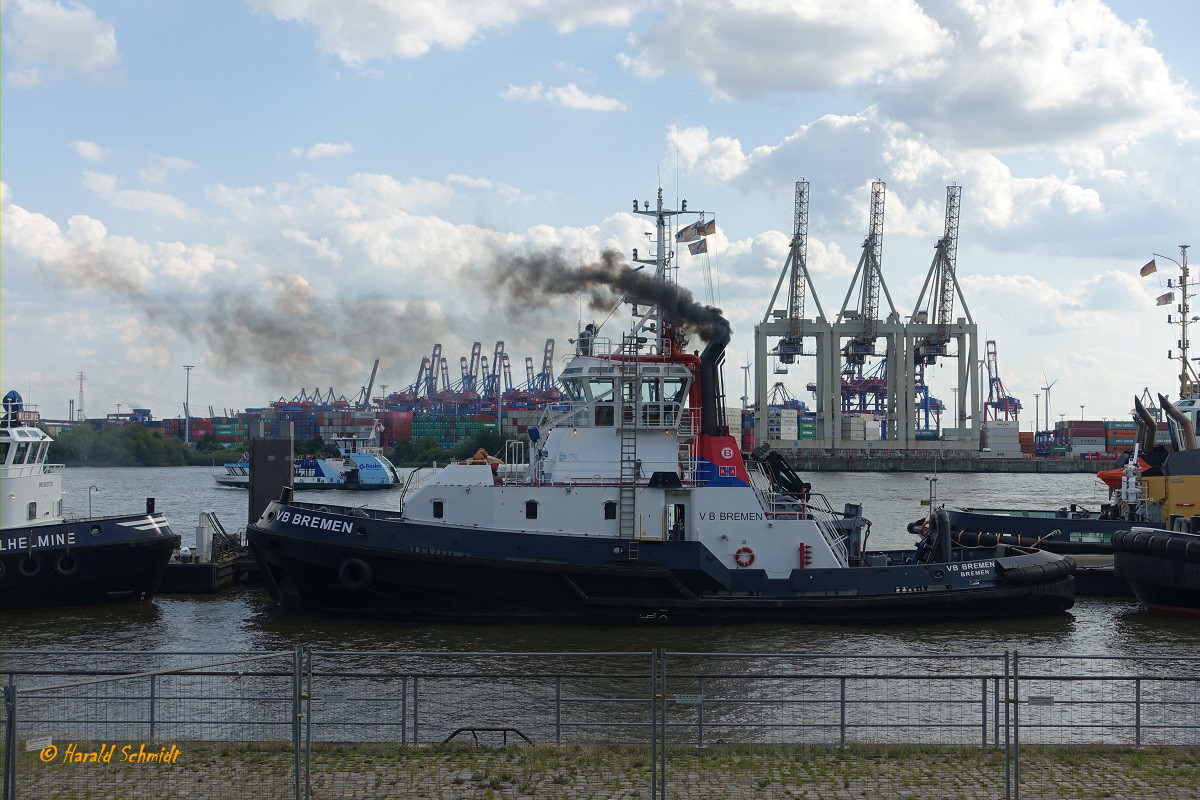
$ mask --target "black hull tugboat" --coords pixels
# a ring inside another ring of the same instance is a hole
[[[0,430],[0,468],[6,500],[0,507],[0,610],[59,606],[76,606],[125,601],[147,601],[153,598],[170,557],[181,541],[148,498],[146,513],[65,520],[62,516],[62,465],[45,464],[51,437],[31,423],[36,421],[36,412],[24,409],[19,394],[10,391],[4,398],[4,415]]]
[[[1164,406],[1172,423],[1172,433],[1182,446],[1165,457],[1159,470],[1143,472],[1142,483],[1146,507],[1156,512],[1155,518],[1165,529],[1138,525],[1117,534],[1113,539],[1116,575],[1128,582],[1142,606],[1153,612],[1181,616],[1200,617],[1200,515],[1195,514],[1200,498],[1200,451],[1197,447],[1191,415],[1182,415],[1168,402]],[[1194,400],[1187,405],[1196,406]]]
[[[1143,528],[1136,528],[1118,533],[1114,540],[1116,575],[1128,582],[1141,605],[1149,611],[1170,615],[1200,618],[1200,525],[1193,524],[1199,519],[1194,517],[1185,524],[1190,530],[1171,531]]]
[[[1115,535],[1136,526],[1147,528],[1167,528],[1170,514],[1179,509],[1168,509],[1145,491],[1145,478],[1161,478],[1168,453],[1164,447],[1155,444],[1156,422],[1139,398],[1135,397],[1134,419],[1138,426],[1137,442],[1128,461],[1117,468],[1100,471],[1096,477],[1109,487],[1109,501],[1092,510],[1074,502],[1055,509],[945,507],[954,541],[966,544],[996,542],[1036,548],[1071,555],[1113,555]],[[1174,451],[1192,449],[1196,446],[1190,417],[1193,400],[1182,401],[1179,408],[1159,394],[1160,405],[1168,415]],[[922,518],[909,525],[909,531],[916,532],[928,523],[928,518]]]
[[[592,287],[611,285],[634,306],[633,323],[617,340],[604,339],[593,325],[583,331],[559,380],[568,401],[548,408],[527,442],[511,442],[504,464],[483,458],[448,465],[405,499],[401,512],[295,502],[287,488],[248,529],[248,538],[271,594],[280,604],[315,610],[401,619],[491,620],[522,619],[605,622],[902,622],[1061,613],[1074,604],[1073,560],[1059,555],[1008,546],[966,547],[953,545],[943,517],[913,551],[866,551],[869,525],[855,504],[836,512],[776,454],[762,449],[745,460],[724,422],[720,369],[730,332],[727,320],[671,282],[669,227],[681,212],[664,210],[660,189],[657,207],[639,211],[657,220],[655,271],[636,272],[607,253],[604,264],[580,269]],[[708,343],[700,356],[685,349],[689,331]],[[571,267],[556,265],[556,285],[570,284]]]

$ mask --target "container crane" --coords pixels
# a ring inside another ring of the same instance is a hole
[[[787,312],[788,334],[779,344],[775,351],[781,364],[793,364],[797,355],[804,355],[803,336],[806,295],[811,294],[819,315],[823,317],[824,313],[807,269],[807,249],[810,183],[806,180],[799,180],[795,186],[794,232],[790,244],[789,252],[780,280],[790,272]],[[770,303],[773,307],[775,300],[774,295]],[[777,284],[776,295],[780,289]]]
[[[988,398],[985,402],[983,412],[985,421],[1018,420],[1021,403],[1017,398],[1010,396],[1001,379],[998,368],[996,340],[986,340],[986,367],[988,375],[989,385]]]
[[[861,368],[868,357],[875,356],[875,343],[878,336],[879,310],[879,295],[882,290],[890,309],[890,319],[899,317],[883,277],[881,268],[884,213],[886,186],[883,181],[872,181],[870,209],[869,232],[862,246],[863,251],[836,322],[855,320],[860,324],[860,331],[847,342],[843,349],[844,360],[847,365],[858,368],[854,371],[861,375]],[[858,309],[850,309],[849,302],[857,285],[860,291]]]

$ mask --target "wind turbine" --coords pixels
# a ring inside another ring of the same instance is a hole
[[[1059,378],[1057,378],[1052,382],[1048,380],[1044,371],[1043,372],[1043,377],[1047,384],[1047,385],[1041,387],[1045,394],[1045,408],[1046,412],[1045,417],[1049,429],[1051,425],[1050,408],[1050,391],[1054,385],[1058,382]]]
[[[742,408],[745,409],[749,408],[749,396],[748,392],[749,378],[749,372],[752,365],[746,353],[747,363],[740,367],[744,373],[744,393],[741,399],[743,403]]]

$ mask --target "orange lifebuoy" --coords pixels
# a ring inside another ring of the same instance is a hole
[[[735,556],[735,561],[739,567],[748,567],[753,564],[755,557],[753,550],[747,546],[743,546],[736,551]]]

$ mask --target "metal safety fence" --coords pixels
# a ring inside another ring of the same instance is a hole
[[[1021,654],[877,655],[790,653],[704,653],[669,651],[582,653],[327,651],[298,647],[287,651],[250,653],[4,652],[3,798],[139,798],[546,797],[918,798],[1200,797],[1200,658],[1078,657]]]

